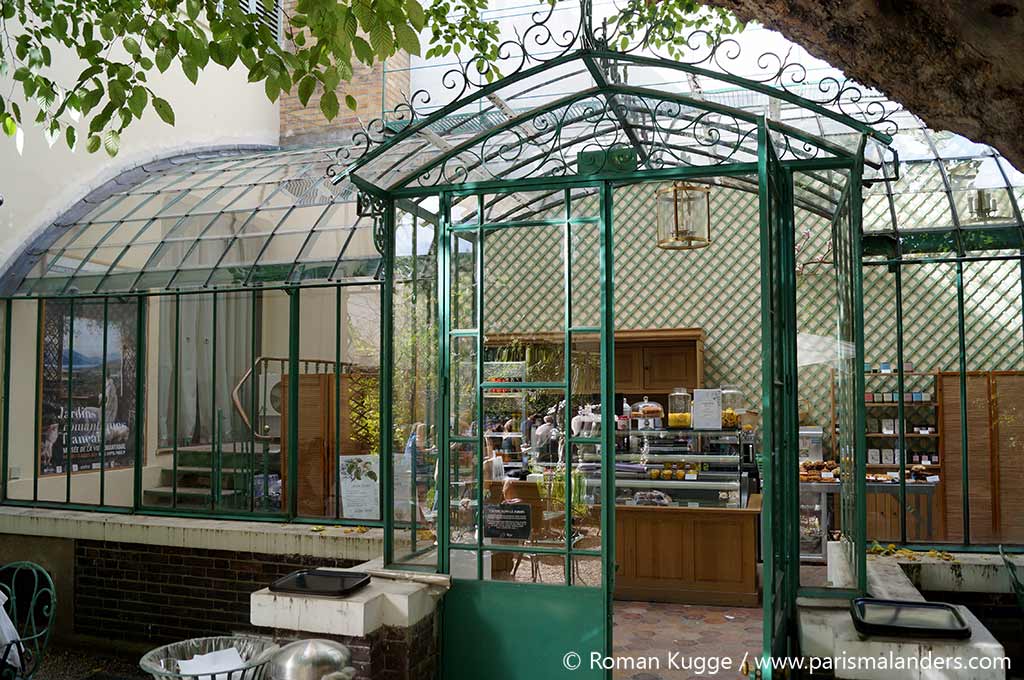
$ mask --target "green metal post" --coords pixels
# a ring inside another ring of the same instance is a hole
[[[251,293],[250,328],[250,434],[249,441],[250,453],[249,457],[247,493],[249,497],[249,505],[252,512],[256,511],[255,495],[256,491],[256,450],[258,419],[259,371],[257,361],[260,341],[258,334],[261,327],[258,322],[260,297],[259,291],[254,289]],[[269,491],[269,486],[266,475],[262,478],[263,488],[263,498],[265,504]],[[265,455],[263,465],[267,464]]]
[[[299,351],[300,309],[299,288],[292,288],[287,291],[289,298],[289,306],[288,409],[287,433],[288,451],[288,517],[293,520],[297,515],[298,464],[299,376]]]
[[[68,325],[68,352],[67,375],[67,385],[65,425],[64,459],[66,478],[66,502],[71,503],[71,491],[72,479],[71,475],[72,463],[73,419],[72,415],[73,405],[72,395],[73,387],[74,328],[74,298],[68,301],[67,313]]]
[[[477,314],[476,357],[477,402],[476,407],[476,433],[477,437],[476,474],[477,496],[476,568],[477,580],[483,580],[483,557],[482,553],[484,526],[484,470],[483,459],[485,448],[484,425],[484,390],[482,386],[485,380],[484,367],[484,347],[483,340],[485,324],[485,281],[484,277],[485,253],[485,232],[482,226],[484,219],[484,199],[482,195],[477,197],[477,229],[476,236],[478,245],[475,263],[477,281],[474,304]],[[444,203],[450,206],[451,194],[444,194]]]
[[[850,219],[849,223],[853,269],[853,309],[855,352],[853,409],[854,407],[854,442],[857,526],[855,548],[855,555],[857,559],[857,588],[862,594],[867,592],[866,557],[866,536],[867,530],[866,507],[866,440],[865,423],[864,328],[863,254],[861,237],[862,231],[862,183],[863,165],[866,136],[862,136],[850,175]]]
[[[965,544],[970,544],[970,506],[969,483],[969,448],[967,420],[967,375],[966,348],[964,282],[963,263],[959,261],[956,264],[958,341],[959,357],[960,432],[961,438],[961,483],[963,518],[963,539]]]
[[[895,270],[895,312],[897,355],[897,385],[900,396],[897,402],[899,457],[897,463],[899,467],[899,485],[898,500],[900,507],[899,519],[901,543],[907,543],[906,488],[906,461],[908,454],[905,433],[905,408],[903,398],[905,392],[903,322],[902,268],[897,266]],[[860,370],[864,370],[862,364]]]
[[[341,371],[342,365],[341,360],[342,354],[341,350],[342,342],[342,306],[341,287],[335,287],[335,371],[334,426],[335,434],[331,465],[335,468],[335,518],[341,518],[341,462],[340,458],[341,450]]]
[[[11,329],[13,301],[7,300],[4,304],[3,369],[3,397],[2,468],[0,468],[0,501],[7,501],[7,494],[9,461],[10,389],[11,341]]]
[[[571,555],[573,510],[572,503],[573,449],[571,423],[573,416],[572,383],[572,286],[571,205],[571,189],[565,187],[563,191],[564,211],[564,222],[561,227],[563,239],[563,293],[564,299],[563,334],[564,388],[563,393],[565,402],[564,421],[559,427],[564,432],[565,450],[564,456],[565,474],[564,503],[565,507],[564,538],[565,555],[564,566],[564,578],[567,585],[572,585]]]
[[[147,327],[146,318],[146,298],[141,296],[137,300],[136,321],[136,361],[135,392],[136,396],[135,413],[135,433],[133,507],[137,510],[142,506],[142,473],[145,460],[145,450],[144,428],[146,409],[145,380],[146,368],[146,350],[147,344],[146,331]]]
[[[615,481],[613,464],[615,447],[614,403],[615,383],[614,352],[614,264],[613,193],[610,183],[604,182],[600,187],[601,227],[601,277],[602,289],[600,334],[601,338],[602,392],[602,419],[601,511],[602,517],[601,541],[602,577],[605,628],[604,655],[610,655],[613,648],[613,596],[616,570],[615,559]]]
[[[220,474],[222,459],[221,443],[219,439],[219,412],[217,400],[217,347],[218,295],[215,291],[212,296],[212,322],[210,331],[211,343],[211,377],[210,381],[211,399],[211,430],[210,434],[211,458],[210,504],[213,512],[218,510]],[[295,410],[289,413],[296,414]]]
[[[36,339],[35,358],[36,370],[34,390],[35,398],[35,405],[33,441],[33,502],[38,501],[38,495],[40,459],[40,439],[42,435],[41,421],[42,411],[42,374],[44,323],[44,317],[45,301],[37,301],[37,308]]]
[[[181,312],[181,295],[176,293],[173,300],[175,317],[174,326],[174,335],[173,378],[173,408],[172,421],[173,425],[172,440],[172,508],[177,508],[178,500],[178,463],[179,431],[180,389],[180,366],[181,356],[180,352],[181,324],[180,320]]]
[[[100,476],[99,480],[100,484],[99,506],[105,505],[105,479],[106,465],[105,456],[107,393],[106,389],[107,373],[109,299],[105,298],[103,302],[102,344],[101,361],[101,398],[99,434]]]
[[[438,547],[437,564],[439,573],[450,573],[450,560],[448,552],[450,515],[449,495],[451,462],[450,441],[451,420],[449,416],[451,392],[450,383],[451,366],[450,345],[450,335],[451,317],[449,303],[449,262],[452,257],[448,213],[448,200],[441,200],[439,210],[440,222],[437,226],[436,241],[437,254],[435,291],[438,310],[437,325],[438,353],[436,359],[438,393],[435,438],[437,444],[439,479],[435,489]]]
[[[395,214],[394,200],[386,199],[384,221],[383,284],[381,288],[381,330],[380,341],[381,365],[379,385],[381,410],[380,440],[381,503],[384,526],[384,563],[387,568],[394,563],[394,555],[393,458],[394,438],[393,425],[392,388],[394,365],[393,339],[394,327],[394,308],[393,301],[395,236],[394,232]]]

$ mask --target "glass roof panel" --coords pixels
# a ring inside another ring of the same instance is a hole
[[[282,151],[272,150],[203,154],[156,162],[131,171],[109,185],[106,194],[92,194],[88,207],[70,213],[87,217],[69,227],[51,226],[21,263],[5,277],[6,293],[24,295],[82,294],[148,291],[153,289],[259,285],[334,276],[338,280],[370,281],[378,273],[379,255],[373,245],[373,220],[356,216],[354,188],[346,181],[327,177],[327,167],[335,160],[337,149],[326,147]],[[345,264],[348,247],[358,262],[350,267]],[[305,268],[296,272],[300,257]]]

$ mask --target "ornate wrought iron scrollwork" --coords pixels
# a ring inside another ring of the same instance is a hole
[[[802,101],[890,135],[899,130],[894,115],[897,108],[849,79],[829,75],[811,83],[807,68],[788,53],[781,55],[766,50],[752,61],[762,70],[756,77],[749,74],[750,61],[736,37],[718,39],[707,29],[696,29],[673,43],[672,55],[663,46],[668,27],[652,23],[635,32],[622,29],[641,12],[631,4],[616,7],[613,21],[595,18],[592,0],[580,0],[578,14],[567,16],[565,3],[547,5],[530,14],[526,25],[515,29],[514,36],[499,43],[494,61],[475,55],[444,72],[438,91],[418,90],[379,119],[372,121],[353,135],[351,145],[338,150],[327,175],[335,177],[357,164],[368,164],[378,148],[397,136],[411,137],[414,133],[443,140],[450,135],[474,134],[514,115],[508,101],[493,96],[495,82],[558,61],[576,52],[598,56],[597,63],[614,85],[614,75],[629,59],[642,59],[641,67],[688,68],[713,79],[717,73],[739,84],[757,85],[756,97],[789,96],[797,107]],[[544,158],[543,168],[561,175],[572,165],[556,151],[552,140],[565,140],[563,113],[546,112],[521,128],[506,132],[499,141],[487,134],[478,150],[461,153],[425,170],[415,180],[421,185],[460,183],[477,176],[499,177],[486,163],[492,160],[499,167],[521,164],[526,148],[550,147]],[[619,112],[595,102],[591,115],[610,123],[609,113],[616,113],[617,125],[647,117],[631,132],[650,152],[643,160],[648,168],[688,162],[686,153],[657,145],[667,135],[669,111],[683,106],[672,102],[656,105],[638,98],[618,97]],[[714,156],[733,160],[742,143],[751,139],[750,124],[734,118],[723,127],[712,122],[728,114],[704,112],[681,123],[690,128],[697,155],[724,143]],[[445,119],[444,128],[423,128],[422,123],[434,112],[460,113],[457,103],[470,96],[479,101],[470,117]],[[791,158],[810,158],[822,153],[820,147],[780,134],[780,150]],[[392,158],[373,170],[374,181],[381,180],[404,162]],[[593,142],[604,149],[621,142],[637,147],[637,139]],[[487,88],[489,102],[479,93]]]
[[[373,238],[375,248],[381,255],[385,255],[387,237],[385,223],[386,200],[361,190],[357,193],[356,210],[357,216],[361,218],[371,218],[373,222]]]

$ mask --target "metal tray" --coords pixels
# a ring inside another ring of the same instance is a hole
[[[860,634],[867,635],[897,637],[926,638],[966,639],[971,636],[970,627],[958,610],[950,604],[928,602],[887,600],[868,598],[856,598],[851,601],[850,607],[853,623]]]
[[[268,588],[273,592],[335,597],[345,596],[362,588],[370,582],[370,575],[363,572],[354,572],[315,568],[294,571],[274,581]]]

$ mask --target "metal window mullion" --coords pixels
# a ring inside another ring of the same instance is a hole
[[[572,585],[572,575],[570,549],[572,542],[572,485],[573,463],[571,435],[572,430],[570,426],[573,416],[571,369],[572,365],[572,336],[570,330],[572,323],[572,310],[571,297],[572,285],[571,262],[572,249],[571,244],[571,188],[565,188],[563,193],[564,211],[564,222],[562,226],[563,248],[563,290],[564,300],[563,321],[564,384],[563,388],[566,407],[564,413],[564,421],[561,426],[565,443],[565,487],[564,492],[565,536],[563,542],[565,553],[565,569],[564,576],[566,585]]]
[[[9,445],[10,436],[9,432],[10,416],[10,391],[11,339],[12,335],[11,331],[12,311],[13,301],[7,299],[4,303],[3,364],[3,391],[2,434],[2,461],[0,461],[0,502],[6,501],[8,497]]]
[[[104,299],[103,306],[102,340],[101,391],[100,424],[99,430],[100,482],[99,505],[105,506],[105,484],[106,462],[105,458],[106,444],[106,420],[107,398],[106,382],[107,382],[109,310],[109,299]]]
[[[288,289],[289,315],[288,400],[287,440],[288,444],[288,505],[287,514],[290,519],[294,519],[298,513],[297,494],[298,486],[297,479],[299,467],[298,462],[299,355],[300,307],[299,288]]]
[[[394,521],[393,495],[394,489],[393,464],[393,452],[394,446],[392,390],[394,367],[393,327],[394,313],[393,293],[394,281],[395,224],[394,203],[390,198],[385,205],[385,231],[383,261],[383,281],[380,290],[381,307],[380,334],[381,369],[379,373],[379,398],[381,406],[381,422],[379,437],[380,441],[381,495],[382,518],[384,526],[383,547],[385,569],[394,563],[393,539]]]
[[[476,463],[477,502],[476,563],[477,581],[483,580],[483,560],[484,506],[484,472],[483,457],[485,448],[484,435],[484,347],[485,311],[484,307],[485,295],[484,265],[485,249],[485,233],[482,226],[484,219],[484,200],[482,195],[477,197],[477,216],[478,228],[476,237],[478,246],[476,253],[475,264],[477,276],[477,285],[474,291],[478,333],[476,339],[476,379],[477,385],[476,422],[477,448]],[[444,194],[445,203],[450,201],[450,195]]]
[[[335,518],[340,519],[342,515],[341,504],[341,410],[342,404],[341,400],[342,338],[342,304],[341,287],[335,287],[335,366],[334,425],[335,432],[334,441],[334,449],[331,462],[335,469]],[[380,481],[378,476],[378,487]]]
[[[448,228],[450,222],[447,218],[448,211],[447,201],[442,199],[440,207],[441,220],[436,235],[437,251],[436,274],[436,299],[438,308],[437,329],[438,350],[437,361],[437,383],[439,387],[436,437],[437,441],[439,478],[435,494],[437,510],[437,568],[440,573],[450,573],[450,557],[448,551],[450,536],[450,511],[451,457],[450,432],[451,358],[449,330],[451,326],[449,272],[452,238]]]
[[[72,392],[73,388],[74,350],[74,298],[68,301],[67,316],[68,339],[67,386],[65,425],[64,459],[66,478],[66,502],[71,503],[71,493],[72,479],[71,475],[72,463],[73,420],[72,413],[73,407]]]
[[[328,275],[328,280],[335,280],[335,276],[342,263],[345,254],[354,237],[356,232],[359,227],[355,227],[348,230],[348,234],[346,239],[339,251],[338,255],[335,259],[334,265]],[[362,218],[356,222],[361,221]]]
[[[967,421],[967,395],[965,319],[964,284],[963,262],[957,260],[956,267],[957,301],[958,344],[959,362],[960,431],[961,439],[961,482],[963,533],[963,542],[970,545],[969,447]]]
[[[256,216],[262,211],[259,207],[251,212],[240,227],[231,236],[227,238],[228,242],[224,249],[213,266],[202,287],[204,288],[208,287],[215,274],[229,251],[240,238],[239,234],[243,232]],[[293,213],[297,206],[293,205],[283,210],[284,214],[280,218],[275,226],[265,239],[259,254],[261,256],[269,245],[271,241],[283,222]],[[250,267],[250,271],[245,280],[248,281],[250,275],[256,264],[255,259]],[[217,216],[223,216],[222,212]]]
[[[899,468],[899,485],[898,496],[900,508],[899,518],[900,526],[900,541],[904,544],[908,542],[907,525],[906,484],[906,460],[908,456],[905,427],[905,409],[903,397],[905,391],[903,321],[902,268],[896,265],[895,272],[895,311],[897,358],[897,385],[900,396],[897,402],[897,409],[898,427],[897,431],[900,455],[897,464]]]
[[[854,410],[854,451],[856,498],[862,501],[857,504],[857,525],[856,546],[858,590],[863,593],[867,590],[866,536],[867,530],[866,507],[866,455],[865,404],[863,396],[865,391],[864,362],[864,313],[863,256],[861,240],[862,228],[862,187],[863,159],[867,136],[862,134],[855,161],[850,173],[850,200],[849,239],[851,243],[851,264],[853,284],[853,314],[855,353],[853,406]]]
[[[218,511],[220,503],[220,472],[222,465],[222,436],[219,410],[217,401],[217,345],[218,295],[216,291],[212,295],[212,323],[210,331],[211,345],[210,355],[211,377],[210,383],[211,395],[211,464],[210,499],[212,511]]]
[[[135,392],[136,396],[135,411],[135,442],[133,480],[133,509],[139,509],[142,504],[142,470],[145,459],[144,445],[145,445],[143,425],[146,411],[145,384],[146,364],[145,360],[147,343],[146,333],[147,329],[146,300],[145,296],[140,296],[137,301],[136,318],[136,359]]]
[[[601,218],[601,261],[600,272],[602,288],[601,299],[602,322],[600,326],[601,341],[602,391],[602,422],[601,507],[601,555],[605,637],[604,642],[604,655],[611,654],[613,639],[613,607],[612,600],[615,576],[615,480],[613,472],[614,451],[616,431],[612,416],[614,411],[615,372],[614,367],[614,303],[613,194],[609,182],[604,182],[599,187]]]
[[[39,477],[41,461],[40,459],[41,451],[40,443],[42,434],[42,373],[44,357],[43,350],[45,314],[46,301],[37,301],[36,343],[36,371],[34,391],[35,395],[35,408],[33,446],[33,502],[38,502]]]
[[[173,409],[172,420],[173,424],[172,439],[172,509],[176,509],[178,501],[178,451],[180,396],[180,369],[181,354],[180,349],[181,327],[181,293],[175,293],[173,301],[175,320],[174,326],[173,387]]]

